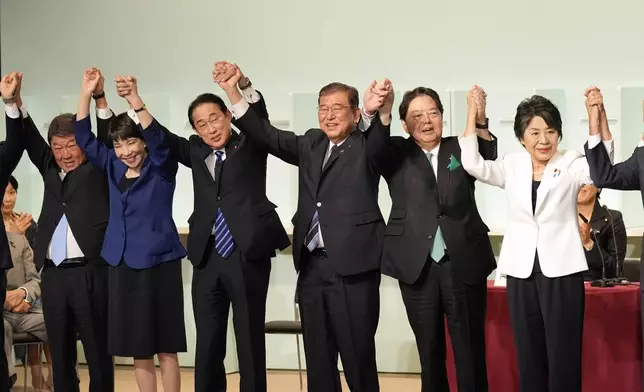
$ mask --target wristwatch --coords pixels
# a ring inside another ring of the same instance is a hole
[[[25,288],[21,287],[18,288],[22,290],[23,290],[25,294],[25,299],[24,297],[23,301],[31,305],[33,301],[29,298],[28,292]]]
[[[489,127],[489,118],[486,118],[485,123],[483,124],[476,123],[476,128],[478,129],[482,129],[487,130]]]
[[[135,112],[138,113],[143,111],[146,110],[146,106],[144,103],[142,107],[138,109],[134,109]]]
[[[248,77],[244,77],[246,78],[240,80],[238,83],[238,87],[242,90],[244,90],[252,86],[252,83]]]
[[[99,94],[92,94],[92,98],[95,100],[97,100],[101,98],[105,97],[105,92],[103,92]]]
[[[7,104],[7,105],[16,103],[16,99],[15,96],[11,96],[13,97],[3,97],[2,99],[5,104]]]

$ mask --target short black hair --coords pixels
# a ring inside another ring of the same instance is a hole
[[[434,100],[441,115],[442,116],[444,112],[444,109],[438,93],[434,90],[430,88],[424,87],[417,87],[410,91],[405,92],[403,96],[402,101],[399,107],[399,115],[401,120],[405,120],[409,107],[410,103],[416,98],[420,96],[428,96]]]
[[[56,136],[59,137],[66,137],[75,134],[74,124],[75,120],[74,114],[70,113],[65,113],[57,116],[52,120],[49,126],[48,131],[48,142],[52,143],[51,142],[52,138]]]
[[[18,191],[18,187],[19,185],[17,179],[12,175],[11,174],[9,181],[9,185],[10,183],[16,192]]]
[[[144,140],[143,136],[141,131],[135,122],[128,116],[127,112],[124,112],[115,117],[109,124],[108,132],[108,136],[112,142],[119,140],[126,140],[130,138],[136,138]]]
[[[359,94],[356,88],[339,82],[333,82],[321,88],[319,92],[318,100],[318,104],[319,104],[321,97],[327,95],[338,92],[343,92],[347,93],[348,98],[351,109],[359,108]]]
[[[514,122],[514,128],[515,136],[521,141],[529,124],[534,117],[541,117],[549,127],[555,130],[558,134],[560,141],[562,138],[562,121],[560,112],[555,104],[543,96],[533,95],[532,97],[525,99],[518,105]]]
[[[210,93],[205,93],[200,95],[191,102],[188,109],[188,116],[189,122],[192,128],[195,129],[194,122],[192,116],[194,110],[199,106],[206,103],[212,103],[218,105],[221,111],[225,114],[228,110],[222,98],[217,95]]]

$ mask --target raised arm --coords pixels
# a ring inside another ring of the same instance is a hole
[[[10,116],[14,118],[22,117],[21,133],[17,135],[26,150],[31,161],[42,175],[53,158],[53,154],[50,147],[40,133],[32,118],[24,107],[21,95],[21,88],[23,79],[22,74],[19,74],[19,82],[15,94],[16,104],[5,104],[7,113],[14,113]]]
[[[479,152],[479,136],[476,130],[476,122],[477,106],[473,96],[473,92],[468,93],[468,108],[465,134],[459,138],[459,143],[461,150],[461,163],[463,167],[471,176],[484,183],[502,188],[505,188],[505,172],[503,160],[485,160]]]
[[[272,126],[269,121],[260,117],[243,98],[243,97],[237,86],[237,84],[241,77],[241,73],[238,67],[236,67],[233,75],[214,73],[213,79],[225,92],[232,105],[230,109],[236,119],[235,125],[248,137],[264,147],[271,154],[288,163],[295,165],[299,165],[299,146],[301,137],[292,132],[280,130]]]
[[[472,90],[472,98],[477,107],[476,114],[476,132],[478,136],[479,153],[480,153],[484,160],[496,160],[498,157],[497,141],[493,134],[489,130],[489,121],[486,115],[487,95],[483,89],[479,86],[475,85]]]
[[[378,101],[372,108],[377,110],[376,120],[372,122],[370,127],[364,133],[366,140],[367,156],[368,160],[374,164],[381,162],[385,154],[390,140],[391,130],[391,115],[394,98],[394,92],[392,83],[389,79],[385,79],[377,84],[372,83],[365,93],[365,107],[364,112],[373,110],[367,106],[370,101]],[[377,98],[373,100],[373,95]]]
[[[91,130],[91,124],[89,114],[90,101],[99,81],[100,75],[99,71],[93,67],[84,72],[78,107],[74,126],[76,142],[87,158],[92,164],[105,170],[110,160],[111,154],[109,148],[104,144],[97,140]]]
[[[140,126],[146,143],[151,163],[155,166],[159,167],[164,174],[171,178],[175,177],[177,170],[177,161],[170,156],[168,146],[164,141],[165,133],[160,125],[153,117],[147,109],[138,92],[138,86],[137,79],[133,76],[118,76],[115,78],[118,95],[126,99],[130,107],[128,114],[136,124]]]
[[[110,148],[113,148],[112,142],[109,136],[109,128],[111,121],[114,117],[114,114],[109,107],[104,90],[104,76],[99,72],[100,75],[98,84],[92,96],[95,102],[97,127],[97,139]]]
[[[7,184],[12,173],[18,164],[22,156],[24,149],[21,137],[22,131],[22,123],[20,113],[16,100],[16,96],[22,75],[13,71],[12,73],[3,77],[0,83],[0,92],[7,107],[6,124],[6,142],[0,148],[0,184]]]
[[[613,165],[612,149],[613,143],[606,116],[606,112],[602,108],[604,104],[599,91],[596,87],[587,89],[587,104],[589,119],[589,139],[585,146],[586,159],[589,167],[589,174],[595,186],[599,188],[606,188],[622,190],[640,190],[638,153],[640,148],[636,148],[632,156],[627,161]]]

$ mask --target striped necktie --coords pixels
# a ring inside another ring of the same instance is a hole
[[[217,212],[215,226],[215,247],[220,256],[225,259],[228,258],[234,249],[235,243],[228,227],[224,216],[220,206]],[[216,165],[220,165],[223,161],[222,157],[224,152],[220,151],[215,151],[216,157]]]
[[[305,243],[307,247],[311,252],[318,247],[319,243],[319,238],[320,228],[318,212],[317,209],[314,214],[313,218],[311,222],[310,228],[305,239]]]

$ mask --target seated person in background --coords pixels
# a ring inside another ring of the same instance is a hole
[[[7,271],[7,291],[4,306],[4,350],[8,361],[10,378],[15,382],[16,378],[12,354],[13,335],[17,333],[29,333],[44,341],[48,340],[41,305],[33,303],[40,298],[41,293],[40,284],[40,278],[33,261],[33,253],[25,236],[15,232],[8,232],[9,247],[14,267]],[[32,384],[37,392],[39,387],[47,385],[49,389],[52,384],[52,373],[50,369],[47,383],[43,378],[39,346],[31,345],[28,349],[28,361],[31,367],[32,375]],[[51,364],[49,350],[46,349],[47,362]],[[10,184],[6,192],[9,192]]]
[[[600,190],[591,183],[582,187],[577,195],[578,206],[580,235],[585,251],[586,260],[589,268],[584,274],[584,280],[590,281],[602,278],[602,259],[605,265],[606,278],[612,278],[616,276],[616,264],[625,258],[627,237],[622,214],[618,211],[602,207],[599,201]],[[594,236],[591,230],[595,232]]]
[[[17,198],[18,187],[18,183],[15,177],[11,176],[4,195],[2,207],[2,214],[5,226],[7,232],[19,233],[25,235],[29,243],[31,250],[35,249],[37,226],[36,222],[32,218],[32,214],[18,213],[14,212],[14,210]]]

